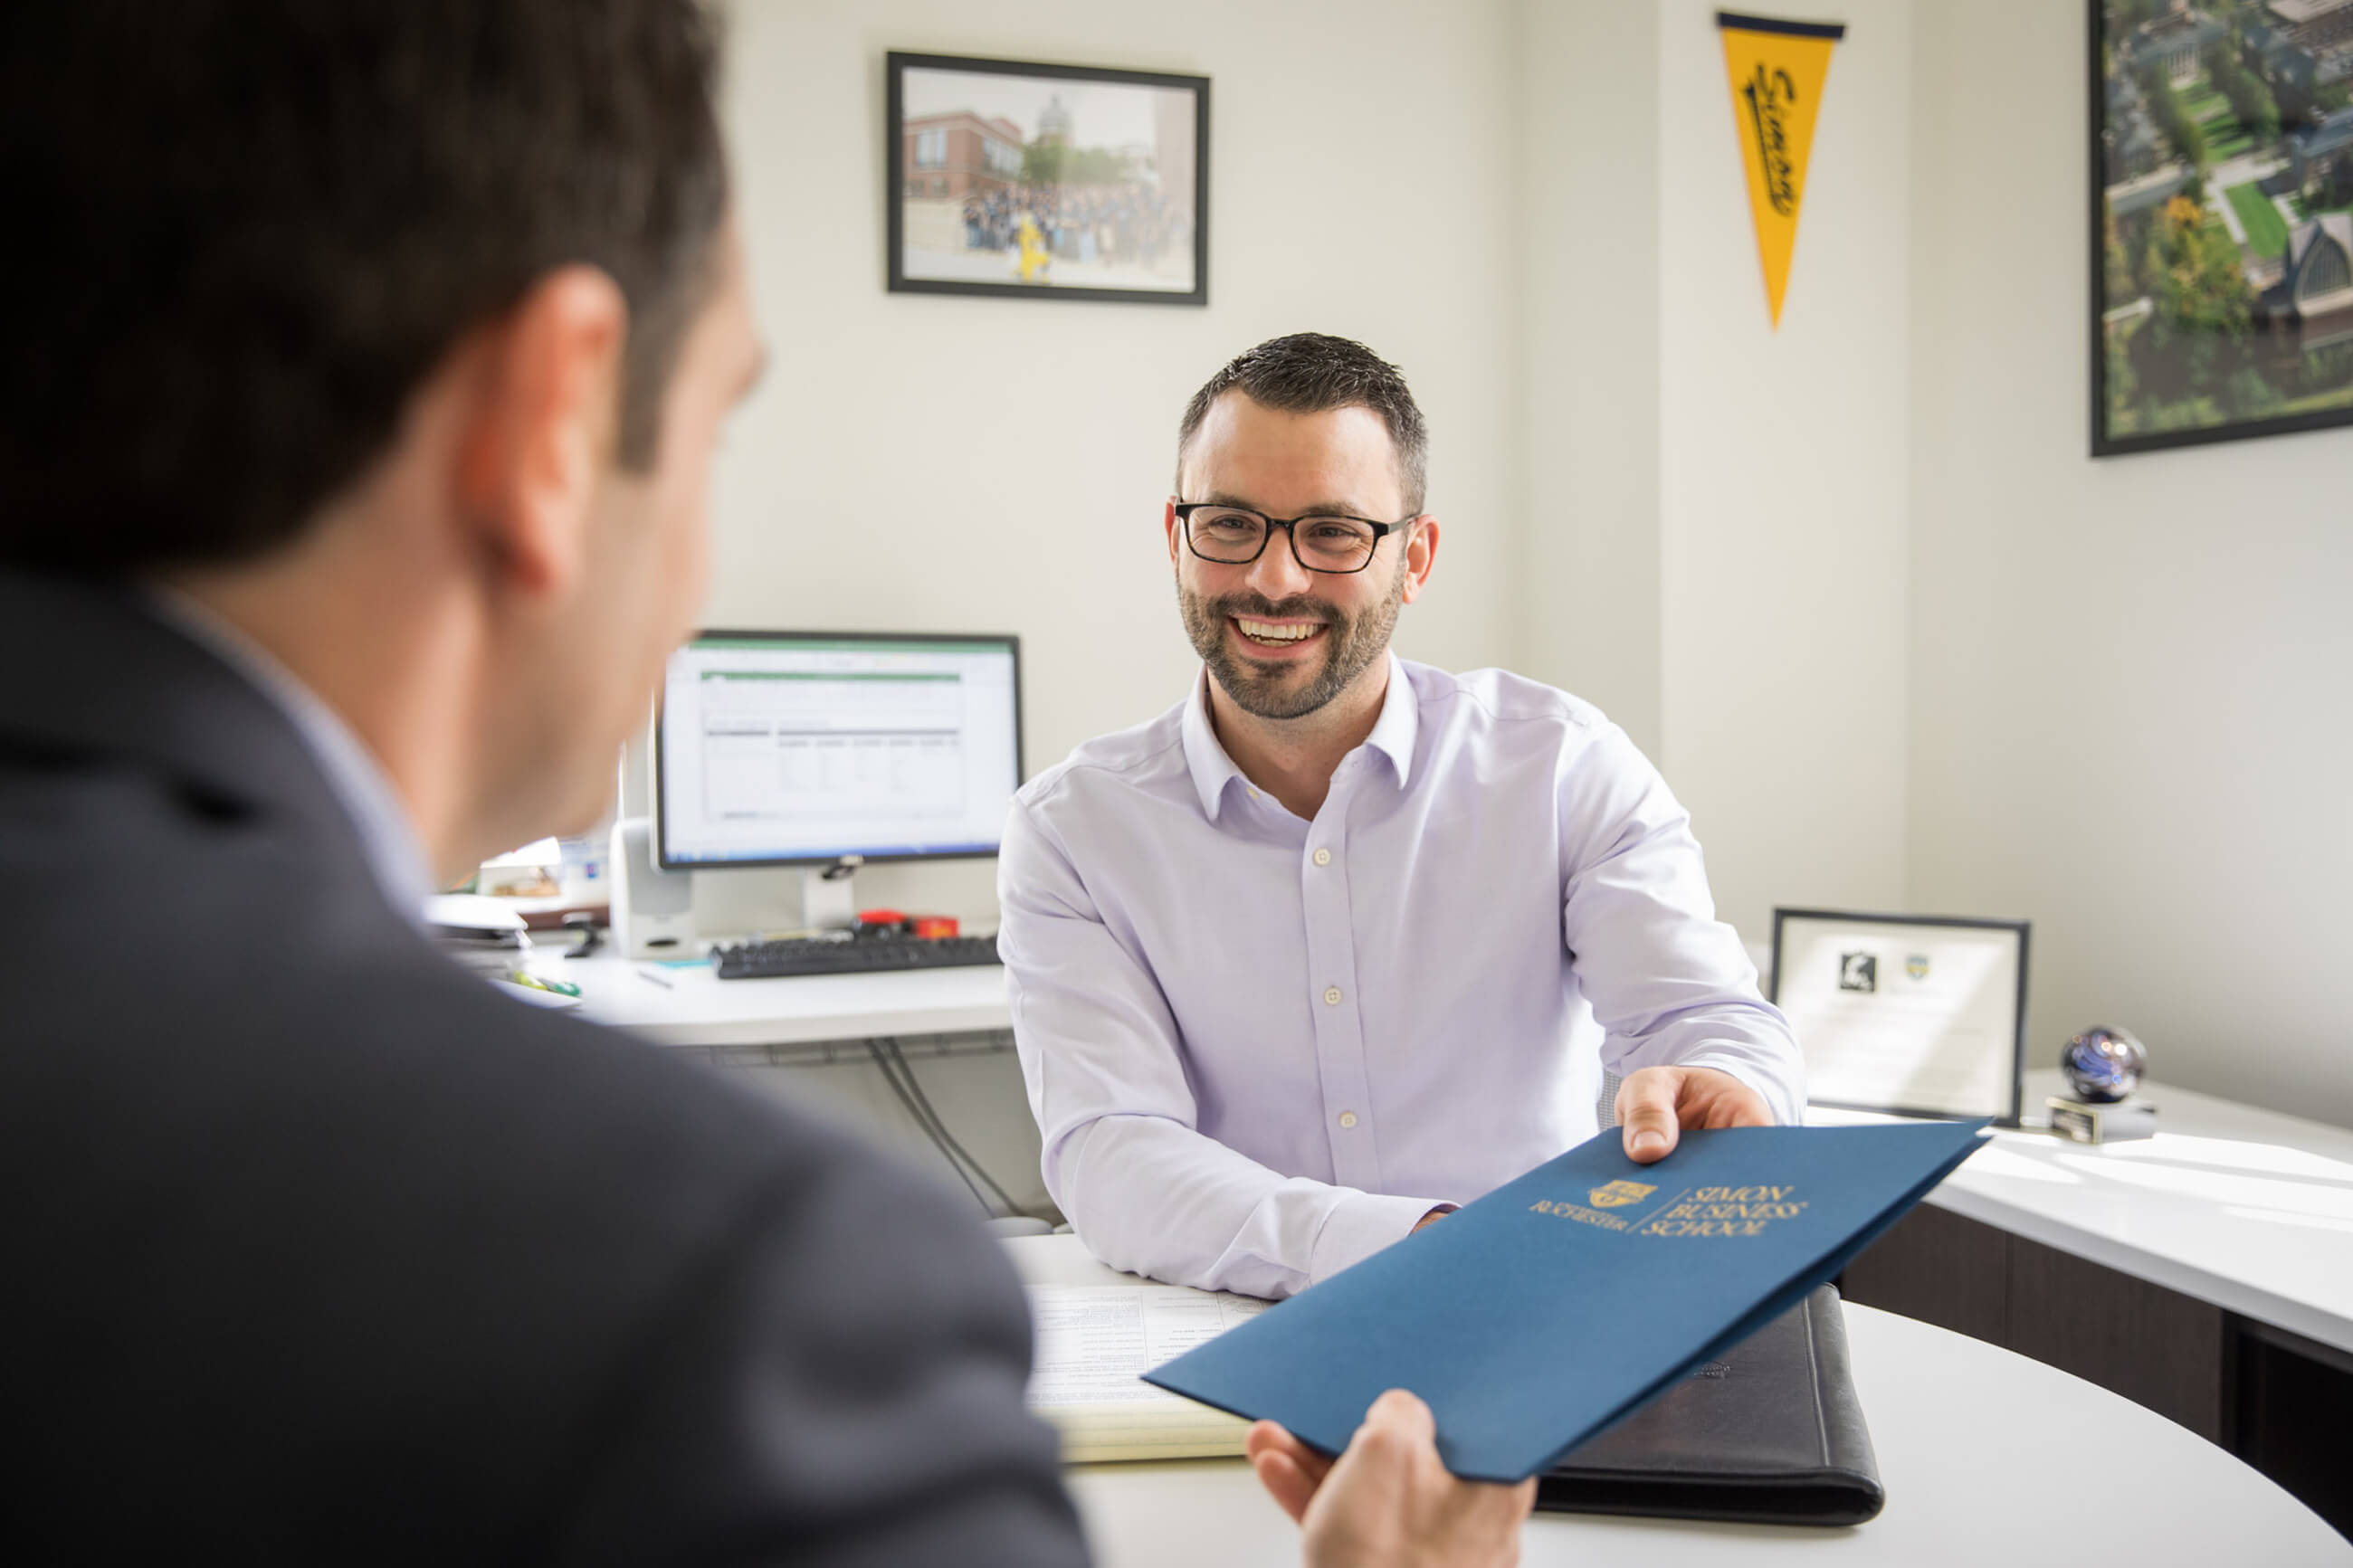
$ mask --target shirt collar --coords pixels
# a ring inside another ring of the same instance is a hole
[[[406,919],[418,923],[435,884],[407,812],[375,758],[334,710],[272,655],[233,624],[189,596],[160,586],[151,601],[170,624],[197,641],[252,683],[283,712],[320,765],[338,802],[350,819],[384,898]]]
[[[1242,774],[1216,737],[1208,717],[1208,672],[1206,666],[1197,676],[1183,714],[1181,738],[1189,773],[1205,816],[1213,821],[1218,819],[1226,786]]]
[[[1208,669],[1198,673],[1182,715],[1181,738],[1188,771],[1205,816],[1217,821],[1227,787],[1242,774],[1215,735],[1208,717]],[[1419,700],[1401,662],[1393,653],[1388,655],[1388,678],[1382,710],[1365,743],[1388,756],[1401,789],[1409,783],[1419,729]]]
[[[1382,710],[1365,743],[1389,757],[1400,789],[1409,784],[1419,731],[1419,700],[1401,661],[1392,653],[1388,655],[1388,679]]]

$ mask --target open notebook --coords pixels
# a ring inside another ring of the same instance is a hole
[[[1034,1284],[1028,1289],[1036,1329],[1035,1365],[1027,1397],[1032,1410],[1060,1431],[1066,1463],[1240,1456],[1249,1422],[1145,1384],[1139,1374],[1219,1335],[1271,1305],[1258,1299],[1166,1285],[1082,1287]]]

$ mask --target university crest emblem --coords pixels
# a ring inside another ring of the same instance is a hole
[[[1908,976],[1915,982],[1925,980],[1930,972],[1930,960],[1926,954],[1915,954],[1907,957],[1905,967]]]
[[[1641,1203],[1657,1189],[1652,1185],[1620,1180],[1589,1190],[1589,1201],[1597,1207],[1624,1206]]]

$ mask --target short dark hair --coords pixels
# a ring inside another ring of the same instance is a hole
[[[9,240],[0,255],[15,340],[0,356],[0,564],[90,576],[250,560],[287,542],[387,448],[407,400],[465,332],[497,319],[552,268],[584,262],[608,272],[629,302],[617,445],[622,464],[642,469],[658,449],[661,397],[707,289],[727,182],[712,97],[716,38],[698,0],[47,0],[14,7],[0,30],[0,122],[10,154]]]
[[[1180,423],[1178,447],[1180,475],[1184,454],[1218,397],[1236,389],[1266,407],[1290,413],[1318,413],[1346,406],[1365,406],[1383,418],[1396,448],[1401,486],[1409,512],[1419,513],[1426,497],[1428,437],[1423,417],[1399,370],[1357,342],[1326,334],[1302,332],[1274,338],[1244,352],[1214,374],[1190,399]]]

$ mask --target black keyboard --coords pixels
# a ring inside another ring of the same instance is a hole
[[[788,939],[716,946],[712,950],[718,979],[785,977],[820,974],[892,972],[918,969],[992,965],[999,963],[994,937],[914,938],[881,937]]]

